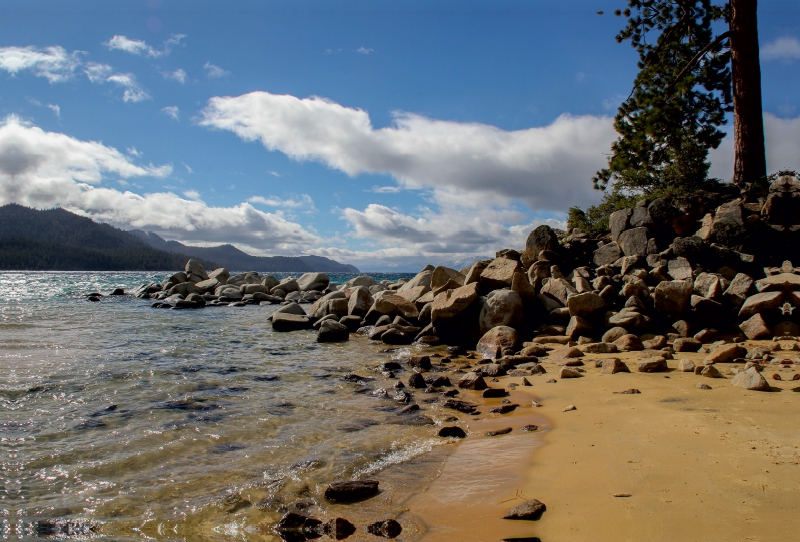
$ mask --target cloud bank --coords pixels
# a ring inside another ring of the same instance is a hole
[[[792,37],[782,37],[766,44],[760,48],[761,57],[767,60],[781,59],[784,60],[796,60],[800,59],[800,40]]]
[[[172,166],[136,165],[131,157],[98,142],[82,141],[60,133],[46,132],[36,126],[26,125],[13,115],[0,123],[0,205],[14,202],[36,208],[61,207],[96,220],[127,228],[152,230],[168,237],[196,243],[234,243],[264,253],[296,253],[321,242],[316,235],[278,215],[257,210],[247,202],[229,208],[210,206],[200,200],[197,192],[188,190],[183,198],[171,192],[160,192],[141,195],[127,191],[123,192],[101,186],[107,177],[123,180],[139,177],[166,178],[172,173]]]
[[[584,205],[598,200],[589,180],[593,172],[605,165],[605,154],[616,136],[610,117],[562,115],[548,126],[511,131],[484,124],[443,121],[406,113],[396,113],[392,126],[375,129],[366,111],[346,107],[320,97],[302,98],[253,91],[239,97],[213,97],[202,112],[201,125],[233,132],[246,141],[260,141],[267,149],[280,151],[296,160],[314,160],[352,176],[364,173],[390,174],[404,188],[431,190],[434,200],[466,206],[507,205],[513,200],[522,200],[532,209],[562,211],[572,205]]]

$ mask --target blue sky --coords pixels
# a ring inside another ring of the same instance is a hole
[[[370,269],[411,268],[522,245],[530,229],[543,222],[562,226],[567,207],[597,202],[590,180],[615,137],[610,120],[636,74],[635,51],[613,39],[623,21],[611,14],[621,1],[386,2],[378,1],[209,2],[205,1],[51,2],[26,0],[0,3],[0,204],[12,201],[38,207],[60,206],[121,227],[147,229],[193,245],[231,242],[255,254],[320,254]],[[800,2],[785,0],[761,1],[759,15],[769,170],[800,167]],[[730,140],[712,154],[713,174],[729,179],[732,163]]]

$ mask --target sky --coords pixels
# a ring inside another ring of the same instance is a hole
[[[635,50],[613,39],[625,20],[612,16],[615,8],[625,8],[623,0],[353,1],[314,0],[213,2],[200,0],[65,1],[5,0],[0,5],[0,204],[14,202],[37,208],[61,207],[125,229],[142,229],[195,246],[230,243],[256,255],[322,255],[369,270],[418,270],[421,266],[492,254],[503,248],[522,248],[529,232],[541,223],[563,228],[568,207],[596,204],[602,195],[592,189],[591,176],[604,165],[615,133],[611,124],[618,105],[627,97],[637,70]],[[795,0],[761,0],[759,7],[763,99],[769,170],[800,169],[800,2]],[[711,153],[712,175],[729,181],[732,171],[732,137]]]

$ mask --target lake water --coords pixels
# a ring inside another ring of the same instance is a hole
[[[396,516],[402,509],[402,496],[417,490],[437,471],[437,462],[418,459],[442,454],[436,426],[454,413],[442,411],[428,395],[417,391],[414,399],[437,425],[421,425],[422,419],[397,414],[390,380],[375,369],[382,362],[408,355],[415,347],[384,353],[385,346],[354,335],[348,343],[316,344],[314,332],[274,333],[266,318],[279,306],[215,307],[192,311],[151,310],[150,301],[127,297],[106,297],[99,303],[87,302],[82,295],[94,291],[107,293],[117,286],[132,289],[148,281],[165,279],[170,273],[1,273],[0,278],[0,444],[3,490],[0,506],[0,538],[13,540],[55,537],[92,537],[105,540],[275,540],[270,527],[288,509],[304,509],[323,519],[347,513],[360,530],[351,540],[376,539],[363,533],[363,523]],[[330,481],[367,477],[379,479],[387,491],[367,505],[349,508],[327,504],[320,496]],[[375,379],[356,384],[341,379],[348,372]],[[396,467],[417,457],[414,475]],[[380,387],[389,390],[389,397],[379,398],[369,394]],[[354,275],[330,275],[333,281],[343,282]],[[375,275],[378,280],[403,275]]]

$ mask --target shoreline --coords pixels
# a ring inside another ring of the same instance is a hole
[[[763,370],[774,390],[770,392],[747,391],[730,385],[729,370],[744,364],[717,364],[725,378],[708,378],[675,370],[679,358],[701,362],[705,354],[681,353],[668,362],[670,372],[601,374],[592,361],[612,356],[586,355],[585,376],[548,384],[556,366],[545,361],[549,374],[528,378],[533,385],[511,391],[512,402],[539,400],[542,408],[521,408],[511,415],[490,415],[468,423],[473,433],[447,459],[439,477],[408,501],[409,515],[427,527],[419,539],[428,542],[451,540],[457,532],[460,540],[496,540],[533,537],[549,542],[560,540],[790,540],[800,524],[793,514],[799,507],[794,496],[800,485],[800,439],[792,422],[800,412],[800,406],[790,394],[800,391],[800,382],[790,380],[795,372],[794,366],[769,365]],[[542,519],[534,522],[501,520],[503,514],[524,500],[536,498],[548,505]],[[487,438],[481,433],[501,426],[514,427],[511,434]],[[538,418],[541,431],[527,435],[516,429]],[[632,352],[614,355],[631,365],[640,356]],[[522,378],[505,376],[497,385],[505,387]],[[768,344],[772,341],[748,341],[747,348]],[[640,394],[613,393],[632,388],[640,389]],[[794,342],[784,341],[783,350],[792,349]],[[769,377],[773,372],[783,375],[779,382]],[[712,386],[709,390],[695,388],[700,383]],[[577,406],[575,411],[562,412],[570,404]]]

